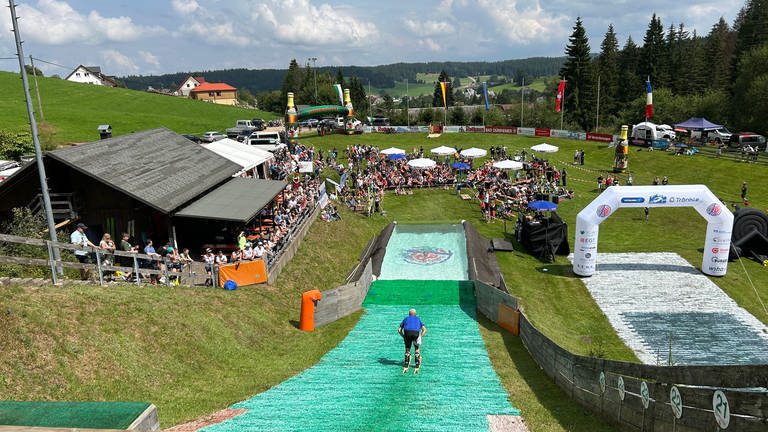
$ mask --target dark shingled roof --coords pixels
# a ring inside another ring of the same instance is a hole
[[[242,167],[165,128],[158,128],[48,152],[47,155],[164,213],[169,213],[223,182],[243,168]]]
[[[242,178],[232,178],[231,180],[177,212],[174,216],[224,220],[247,223],[253,219],[260,210],[285,188],[287,182],[271,180],[261,180]]]

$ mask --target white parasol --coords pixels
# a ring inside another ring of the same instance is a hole
[[[406,154],[405,150],[393,147],[391,147],[380,151],[380,153],[385,155],[398,154]]]
[[[558,147],[550,144],[544,143],[540,143],[542,144],[538,144],[531,147],[531,150],[538,152],[551,153],[556,152],[560,149]]]
[[[523,169],[523,165],[521,162],[510,160],[504,160],[493,163],[493,167],[499,169],[519,170]]]
[[[408,161],[408,165],[414,168],[419,168],[423,169],[426,168],[430,168],[436,165],[436,163],[434,160],[426,158],[417,158],[419,159],[415,159]]]
[[[461,156],[469,158],[476,158],[485,156],[487,153],[487,151],[483,149],[473,147],[473,148],[466,149],[461,151],[460,154]]]
[[[456,153],[456,149],[449,147],[445,146],[441,146],[431,150],[431,153],[436,155],[443,156],[447,156],[452,155]]]

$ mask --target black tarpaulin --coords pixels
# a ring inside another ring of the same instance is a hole
[[[551,216],[547,218],[524,219],[522,223],[522,233],[521,238],[523,246],[532,254],[540,259],[552,262],[556,254],[566,256],[570,253],[570,249],[568,241],[568,228],[566,223],[558,216],[556,212],[551,212]]]

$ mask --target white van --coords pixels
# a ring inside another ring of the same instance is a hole
[[[691,130],[691,137],[695,140],[699,140],[709,142],[714,142],[718,144],[724,143],[728,143],[732,134],[727,128],[723,127],[718,129],[705,131],[695,130]]]

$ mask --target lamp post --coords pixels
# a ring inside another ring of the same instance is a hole
[[[407,124],[408,128],[410,126],[409,121],[410,120],[409,115],[409,99],[408,82],[408,78],[405,79],[406,87],[406,93],[405,98],[406,96],[406,116]]]
[[[316,67],[315,69],[317,57],[311,57],[307,59],[309,60],[307,61],[311,61],[313,65],[314,81],[314,103],[317,104],[318,97],[317,94],[317,80]]]

